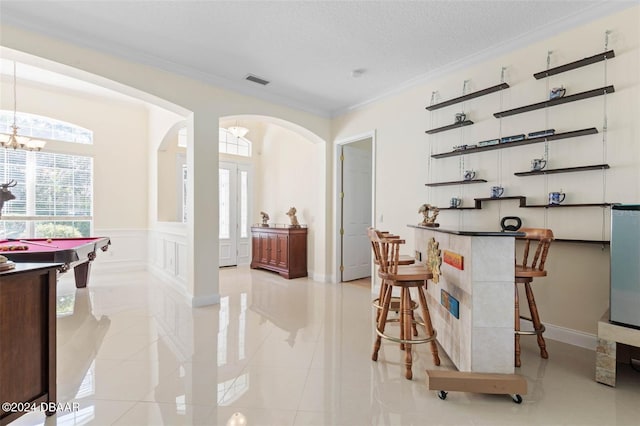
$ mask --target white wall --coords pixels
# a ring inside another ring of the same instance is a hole
[[[640,97],[640,36],[638,32],[639,8],[635,7],[485,62],[458,68],[394,96],[371,104],[339,117],[332,122],[334,139],[340,140],[375,129],[377,141],[376,197],[377,225],[405,237],[409,247],[413,246],[413,232],[405,225],[419,222],[418,206],[425,202],[446,208],[451,195],[461,196],[465,206],[473,206],[473,198],[488,197],[490,185],[502,184],[506,188],[505,195],[525,195],[529,204],[546,204],[548,191],[562,190],[568,194],[565,203],[640,202],[640,132],[638,104]],[[552,325],[551,334],[561,335],[567,329],[593,335],[598,320],[608,306],[608,250],[596,245],[557,242],[551,248],[548,278],[537,280],[534,285],[543,321]],[[499,229],[499,218],[508,215],[521,216],[526,227],[551,227],[558,238],[599,240],[608,238],[609,212],[600,208],[530,209],[518,208],[517,200],[483,203],[482,211],[442,211],[437,219],[443,228]],[[454,145],[550,128],[560,132],[576,130],[587,127],[598,127],[598,135],[555,141],[549,144],[549,168],[555,168],[607,163],[612,167],[604,175],[601,171],[516,178],[515,172],[528,171],[530,160],[544,155],[544,143],[440,159],[430,159],[431,154],[451,151]],[[531,74],[546,69],[547,51],[552,50],[551,68],[604,51],[605,30],[612,30],[609,46],[617,55],[607,63],[607,84],[614,84],[616,92],[605,97],[609,128],[604,145],[602,132],[605,98],[600,97],[501,119],[493,118],[493,112],[519,107],[544,100],[550,87],[564,85],[570,94],[605,86],[604,62],[541,80],[535,80]],[[467,93],[499,84],[501,67],[507,67],[506,76],[510,89],[429,113],[426,109],[435,90],[443,100],[461,96],[464,80],[471,80]],[[464,169],[475,169],[488,183],[427,188],[424,183],[460,180]],[[463,110],[475,125],[428,136],[424,131],[454,122],[454,114]]]
[[[286,213],[291,206],[296,207],[298,222],[308,226],[307,253],[309,275],[322,281],[326,280],[325,271],[325,237],[324,233],[326,212],[325,201],[324,163],[320,161],[325,145],[318,143],[314,143],[292,131],[275,125],[271,125],[266,128],[257,157],[259,166],[255,181],[257,211],[266,211],[270,217],[270,223],[289,224],[290,220]]]

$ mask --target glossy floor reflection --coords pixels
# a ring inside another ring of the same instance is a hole
[[[13,425],[57,424],[72,425],[370,425],[633,425],[640,419],[640,374],[625,365],[619,368],[617,389],[594,382],[595,358],[594,352],[548,340],[550,360],[539,359],[535,339],[523,339],[523,367],[517,371],[526,377],[530,391],[520,406],[512,402],[509,396],[472,394],[451,392],[445,402],[426,388],[424,369],[433,368],[428,345],[415,346],[413,382],[403,378],[400,349],[394,343],[383,343],[378,363],[370,361],[373,339],[371,292],[365,282],[338,285],[315,282],[306,278],[286,280],[275,274],[243,267],[221,269],[221,304],[191,310],[175,292],[149,273],[94,274],[87,289],[74,289],[72,275],[63,277],[58,286],[58,402],[78,402],[79,411],[60,412],[49,419],[37,412],[19,418]],[[442,368],[452,368],[445,354],[441,353]]]

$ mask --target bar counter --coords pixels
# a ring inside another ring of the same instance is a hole
[[[438,247],[431,246],[431,251],[441,250],[436,256],[441,258],[439,281],[429,280],[427,288],[427,300],[438,342],[460,371],[510,374],[514,372],[514,292],[515,238],[525,234],[517,232],[453,230],[415,225],[407,225],[415,231],[415,249],[422,263],[428,263],[430,242],[432,238]]]

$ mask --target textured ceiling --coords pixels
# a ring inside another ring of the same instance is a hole
[[[605,6],[602,1],[274,1],[107,1],[95,0],[73,1],[28,1],[0,0],[0,22],[63,39],[71,42],[261,97],[325,115],[332,115],[382,95],[419,78],[478,54],[530,36],[563,21],[580,23],[579,16],[597,17],[597,11]],[[272,82],[264,87],[243,80],[249,72]],[[357,79],[352,76],[352,70],[365,70]]]

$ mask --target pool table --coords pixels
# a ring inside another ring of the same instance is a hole
[[[81,238],[42,238],[11,240],[0,240],[0,254],[15,262],[31,262],[62,263],[63,265],[57,269],[61,272],[67,272],[72,266],[74,269],[76,288],[85,288],[89,278],[91,262],[95,259],[97,250],[107,251],[111,239],[104,237]],[[7,250],[10,248],[21,248],[21,250]]]

